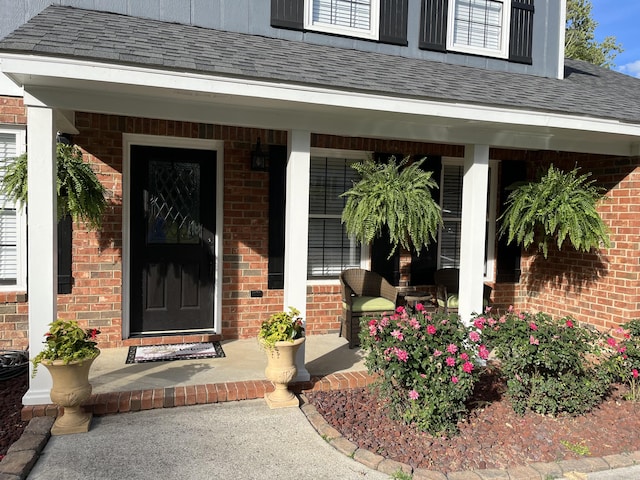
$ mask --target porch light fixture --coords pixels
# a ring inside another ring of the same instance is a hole
[[[256,171],[268,171],[268,162],[269,158],[268,154],[262,151],[261,147],[260,138],[258,137],[255,149],[251,154],[251,170]]]

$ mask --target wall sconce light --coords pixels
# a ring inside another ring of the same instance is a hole
[[[269,158],[268,154],[262,151],[261,147],[260,138],[258,138],[255,149],[251,154],[251,170],[256,171],[268,171],[268,162]]]

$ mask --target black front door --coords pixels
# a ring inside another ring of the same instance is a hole
[[[130,227],[131,237],[130,325],[132,334],[213,329],[215,215],[216,151],[144,146],[131,146],[131,191]]]

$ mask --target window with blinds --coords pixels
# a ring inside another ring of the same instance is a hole
[[[509,0],[455,0],[450,3],[450,16],[453,20],[450,24],[449,49],[481,54],[492,54],[507,57],[507,44],[508,16],[510,11]]]
[[[438,241],[438,268],[460,268],[460,253],[462,214],[462,194],[464,169],[462,164],[457,162],[447,163],[443,162],[440,186],[440,201],[443,222]],[[487,217],[485,241],[485,277],[491,277],[493,274],[495,254],[495,233],[496,211],[497,171],[495,164],[492,160],[489,170],[488,180]]]
[[[311,157],[309,213],[308,266],[308,279],[331,278],[337,278],[342,270],[360,266],[361,247],[355,240],[348,237],[341,222],[341,216],[345,200],[339,196],[352,186],[353,182],[358,180],[358,174],[349,166],[354,160],[339,158]]]
[[[0,285],[13,285],[17,283],[18,275],[18,257],[17,253],[18,241],[17,213],[15,204],[7,199],[4,195],[0,194]],[[0,175],[4,176],[8,162],[18,155],[17,133],[5,132],[0,131]]]
[[[305,29],[316,30],[324,32],[374,39],[378,38],[379,14],[379,6],[380,0],[305,0]]]

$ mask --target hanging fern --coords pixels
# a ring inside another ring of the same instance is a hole
[[[387,163],[377,164],[371,159],[351,166],[363,177],[341,196],[348,198],[342,214],[342,221],[345,225],[347,234],[354,237],[363,244],[370,244],[387,226],[392,246],[391,256],[399,245],[408,250],[413,246],[418,252],[436,238],[438,230],[442,223],[440,207],[431,196],[430,189],[438,187],[432,176],[432,172],[423,171],[420,167],[425,159],[408,165],[409,157],[405,157],[398,165],[393,155]]]
[[[597,202],[603,198],[602,189],[593,185],[594,180],[588,181],[589,173],[577,176],[578,168],[566,173],[551,166],[546,174],[539,181],[520,185],[512,191],[506,202],[507,208],[499,220],[501,224],[499,232],[500,237],[506,234],[508,243],[515,242],[526,249],[534,243],[547,259],[549,245],[555,242],[559,251],[567,239],[577,251],[586,252],[599,248],[601,244],[610,246],[608,230],[597,211]]]
[[[58,220],[69,213],[75,221],[81,220],[87,222],[91,228],[100,229],[102,222],[102,216],[106,207],[105,189],[96,176],[90,165],[83,161],[81,151],[77,146],[58,143],[56,148],[57,164],[57,170]],[[0,190],[6,197],[23,206],[27,203],[27,154],[23,154],[7,164]]]

